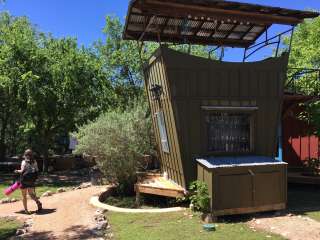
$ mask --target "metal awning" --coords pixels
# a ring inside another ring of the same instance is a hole
[[[247,47],[251,45],[273,24],[296,25],[302,22],[306,18],[314,18],[319,16],[319,13],[308,11],[295,10],[251,4],[227,1],[207,0],[131,0],[127,16],[124,34],[123,38],[129,40],[136,40],[179,43],[198,44],[237,47]]]

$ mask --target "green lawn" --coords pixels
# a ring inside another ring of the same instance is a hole
[[[21,223],[11,219],[4,218],[0,218],[0,240],[8,239],[10,237],[15,235],[16,231],[21,225]]]
[[[283,238],[268,233],[260,232],[255,232],[249,228],[243,223],[218,223],[217,231],[211,232],[202,231],[202,224],[199,215],[195,215],[191,218],[189,217],[190,211],[187,216],[182,212],[154,214],[134,214],[114,213],[110,212],[106,214],[111,224],[111,228],[116,240],[142,240],[140,239],[149,240],[175,240],[179,239],[198,240],[228,240],[233,239],[242,240],[283,239]]]
[[[50,191],[54,192],[60,187],[54,186],[40,186],[36,188],[37,195],[40,196],[45,192],[50,190]],[[0,199],[8,197],[4,194],[4,189],[5,189],[9,186],[10,186],[9,182],[7,183],[1,183],[0,186]],[[21,191],[19,190],[17,190],[9,196],[11,198],[21,199]]]
[[[41,176],[39,179],[38,183],[36,185],[36,191],[38,196],[41,196],[44,192],[49,191],[56,192],[57,189],[62,187],[65,188],[70,188],[76,186],[77,186],[81,183],[79,181],[75,181],[63,180],[64,181],[58,180],[53,180],[51,181],[49,176],[49,181],[47,178],[44,180],[45,177]],[[13,177],[7,176],[6,177],[0,178],[0,199],[8,197],[4,194],[4,190],[11,185],[12,185],[13,181]],[[21,190],[17,190],[9,196],[11,198],[21,199]]]
[[[308,216],[318,221],[320,221],[320,186],[306,185],[300,185],[294,184],[296,185],[289,185],[288,192],[288,209],[289,211],[297,214],[304,215]]]

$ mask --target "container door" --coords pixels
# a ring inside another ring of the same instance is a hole
[[[253,205],[253,197],[252,178],[249,173],[244,173],[242,174],[220,175],[218,179],[218,187],[219,191],[217,195],[214,195],[219,198],[217,205],[217,209],[228,209],[237,208],[248,207]]]
[[[274,204],[283,203],[284,201],[284,188],[283,190],[284,185],[283,176],[280,171],[274,170],[276,171],[265,172],[261,172],[255,173],[254,180],[255,178],[254,185],[254,193],[255,191],[254,200],[254,206],[260,206]]]

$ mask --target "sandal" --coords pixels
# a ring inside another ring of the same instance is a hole
[[[29,210],[24,210],[24,213],[27,215],[31,215],[31,212],[27,211]]]
[[[39,202],[37,202],[38,212],[42,210],[43,208],[42,209],[42,204],[39,200]]]

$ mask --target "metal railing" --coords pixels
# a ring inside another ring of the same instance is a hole
[[[304,68],[289,68],[288,71],[287,75],[287,79],[285,87],[285,91],[288,93],[295,94],[302,94],[310,96],[320,96],[320,69]]]

